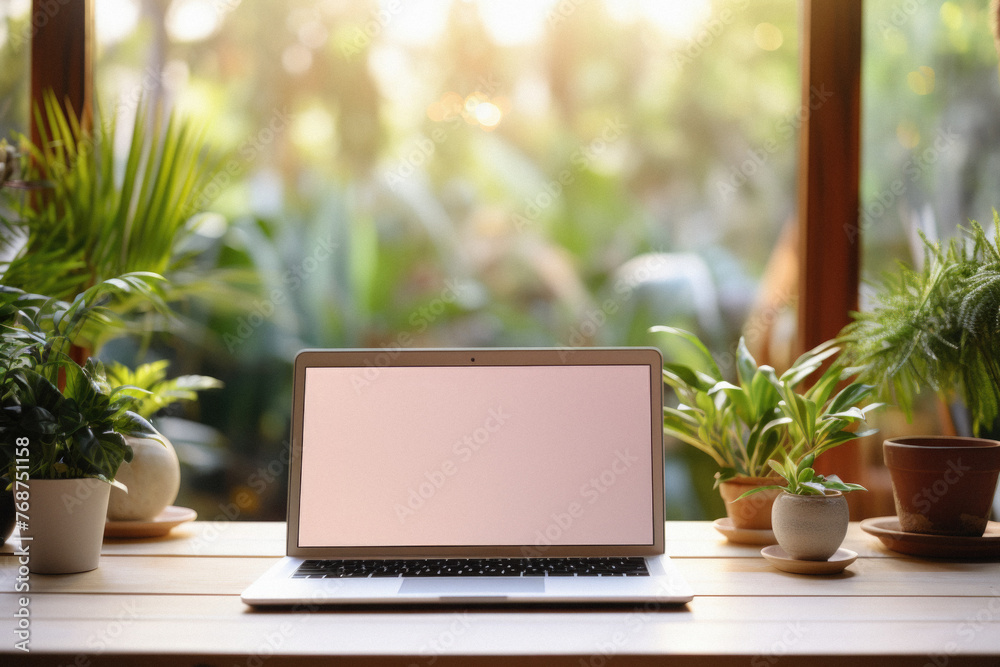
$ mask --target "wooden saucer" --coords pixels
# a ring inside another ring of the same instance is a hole
[[[197,516],[197,512],[192,509],[174,506],[168,506],[158,515],[149,521],[105,521],[104,537],[127,538],[156,537],[165,535],[179,524],[194,520]]]
[[[826,574],[836,574],[841,572],[856,560],[858,553],[844,548],[839,549],[827,560],[823,561],[803,560],[791,558],[780,545],[772,545],[761,549],[762,556],[778,569],[790,573],[815,575]]]

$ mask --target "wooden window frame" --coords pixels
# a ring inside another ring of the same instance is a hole
[[[32,27],[30,74],[30,109],[41,103],[45,90],[52,90],[64,107],[69,105],[86,126],[90,125],[93,115],[93,59],[95,39],[94,0],[33,0],[30,19]],[[34,115],[30,114],[31,138],[36,144],[39,140],[39,129],[36,125]]]
[[[802,105],[810,109],[801,128],[798,166],[799,276],[798,327],[798,351],[802,352],[836,336],[858,308],[861,234],[859,223],[861,135],[861,80],[863,23],[862,0],[800,0]],[[817,468],[826,473],[835,472],[846,480],[863,479],[862,461],[856,441],[826,452]]]

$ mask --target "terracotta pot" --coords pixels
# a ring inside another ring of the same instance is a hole
[[[771,530],[771,514],[774,501],[783,491],[779,489],[762,491],[742,500],[736,500],[739,496],[755,487],[782,484],[783,480],[777,477],[736,477],[720,483],[719,490],[726,507],[727,514],[735,528],[743,529],[766,530]]]
[[[176,500],[180,486],[180,464],[172,444],[166,439],[162,442],[150,439],[127,437],[127,442],[133,449],[133,460],[121,465],[115,478],[129,489],[127,493],[118,488],[112,488],[108,508],[108,519],[116,521],[134,520],[139,521],[148,521],[153,519]]]
[[[981,438],[937,436],[919,436],[884,440],[884,459],[890,474],[896,511],[902,530],[915,533],[980,537],[987,525],[994,493],[1000,473],[1000,442]]]
[[[28,529],[21,533],[31,539],[28,567],[31,572],[45,574],[62,574],[89,571],[98,567],[102,543],[110,484],[94,478],[52,480],[32,478],[29,483],[30,503]]]
[[[845,497],[838,491],[827,491],[826,495],[797,495],[782,491],[774,504],[772,514],[772,527],[778,543],[787,554],[795,559],[820,561],[829,559],[837,550],[845,538],[849,522],[849,508]]]

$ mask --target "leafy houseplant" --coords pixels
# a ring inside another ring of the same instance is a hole
[[[178,457],[170,441],[161,435],[158,440],[130,437],[128,441],[133,450],[133,460],[123,463],[118,475],[131,490],[127,493],[115,488],[111,490],[108,508],[108,519],[120,521],[152,520],[176,500],[180,488],[181,474]],[[145,418],[150,418],[156,413],[181,400],[196,400],[198,390],[221,387],[222,383],[214,378],[197,375],[185,375],[167,380],[168,361],[163,360],[141,365],[133,371],[122,364],[114,363],[108,369],[108,378],[136,400],[135,412]]]
[[[836,356],[840,350],[837,341],[829,341],[802,355],[780,376],[769,366],[758,366],[741,338],[736,355],[737,384],[726,380],[710,352],[693,333],[670,327],[654,327],[652,331],[664,333],[687,342],[695,352],[697,365],[665,362],[663,372],[664,382],[674,390],[680,404],[664,408],[664,431],[712,456],[721,469],[716,474],[716,485],[722,485],[724,500],[736,500],[743,492],[727,492],[726,483],[769,476],[772,471],[770,461],[788,458],[797,463],[808,456],[817,457],[829,449],[874,432],[856,429],[879,404],[862,405],[874,390],[874,386],[853,382],[834,394],[839,384],[851,376]],[[727,502],[727,510],[736,527],[769,528],[769,505],[757,502],[762,516],[744,522],[737,509]],[[809,388],[799,390],[804,381],[821,368],[826,361],[829,365]]]
[[[768,465],[785,481],[785,486],[770,487],[784,490],[774,502],[772,513],[772,527],[778,543],[790,557],[802,560],[827,560],[836,552],[846,535],[849,522],[849,509],[843,494],[850,491],[865,490],[861,485],[843,483],[835,476],[825,477],[816,473],[812,467],[815,457],[810,454],[805,456],[797,463],[787,456],[783,462],[771,460]],[[769,487],[760,487],[749,491],[743,496],[750,496]]]
[[[11,477],[15,474],[13,444],[17,439],[26,439],[30,444],[26,470],[31,479],[65,479],[93,477],[112,483],[120,465],[131,458],[132,452],[123,436],[157,437],[148,422],[129,410],[135,401],[119,389],[111,389],[100,362],[92,358],[82,367],[70,360],[60,364],[66,381],[62,391],[42,373],[30,368],[5,368],[5,395],[0,416],[0,437],[4,441],[2,458],[4,469]]]
[[[95,477],[111,482],[119,465],[130,456],[122,434],[152,435],[156,433],[146,420],[130,410],[136,400],[122,387],[111,388],[103,364],[92,357],[82,366],[68,356],[70,344],[84,336],[93,340],[101,330],[105,336],[118,327],[120,322],[109,307],[114,302],[133,298],[161,304],[155,285],[161,279],[153,274],[130,274],[94,285],[69,303],[0,285],[0,397],[3,406],[0,417],[0,470],[13,473],[12,440],[25,436],[33,443],[28,475],[40,478]]]
[[[924,239],[924,263],[919,269],[901,265],[896,273],[885,276],[875,295],[875,306],[870,310],[853,314],[855,320],[844,329],[845,355],[850,363],[857,367],[863,380],[877,385],[887,400],[894,399],[909,417],[912,413],[914,399],[924,386],[930,387],[947,403],[960,395],[971,419],[971,431],[976,434],[992,427],[1000,413],[1000,328],[996,325],[1000,306],[1000,233],[1000,218],[994,210],[994,238],[991,242],[982,226],[973,220],[969,229],[962,229],[965,240],[952,239],[946,246]]]
[[[29,567],[34,572],[56,573],[82,571],[97,567],[109,491],[119,467],[133,456],[125,436],[158,437],[150,423],[130,410],[136,400],[121,387],[111,388],[102,363],[91,357],[81,366],[66,353],[72,341],[97,329],[111,330],[117,321],[109,304],[128,299],[159,301],[155,286],[158,277],[151,274],[130,274],[91,286],[70,303],[0,285],[0,468],[17,489],[30,492],[31,519],[24,533],[34,540]]]

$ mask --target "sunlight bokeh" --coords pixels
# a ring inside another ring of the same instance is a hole
[[[136,0],[101,0],[101,11],[96,13],[96,26],[97,38],[100,43],[107,44],[117,43],[135,30],[140,14],[140,8]]]
[[[165,27],[171,38],[179,42],[190,42],[203,40],[216,32],[221,22],[221,17],[219,13],[217,3],[210,0],[172,0],[166,15]]]

